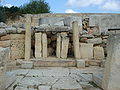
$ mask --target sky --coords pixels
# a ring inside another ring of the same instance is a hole
[[[54,13],[120,13],[120,0],[46,0],[44,1],[48,2],[51,9],[51,12]],[[29,2],[31,0],[2,0],[1,4],[5,6],[11,7],[12,5],[16,6],[20,6],[24,4]]]

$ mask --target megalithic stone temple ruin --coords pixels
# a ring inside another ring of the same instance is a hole
[[[10,20],[6,23],[0,22],[0,90],[120,90],[120,77],[119,79],[120,73],[120,62],[119,58],[120,50],[120,14],[103,14],[97,13],[99,14],[91,13],[77,13],[75,14],[36,14],[34,15],[30,14],[26,14],[19,18],[14,21]]]

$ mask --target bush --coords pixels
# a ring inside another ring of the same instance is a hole
[[[30,3],[26,4],[22,6],[21,7],[21,12],[24,14],[33,14],[46,13],[50,13],[50,8],[47,2],[44,1],[46,0],[31,0]]]

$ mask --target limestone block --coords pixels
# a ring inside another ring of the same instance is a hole
[[[44,33],[42,35],[42,52],[43,58],[47,58],[47,35],[48,34]]]
[[[23,34],[10,34],[11,40],[25,40],[25,35]]]
[[[94,59],[104,59],[104,51],[103,47],[97,47],[99,46],[93,48],[95,49],[93,49],[94,55]]]
[[[17,31],[17,29],[13,27],[9,27],[5,28],[7,34],[14,33],[18,32]]]
[[[3,36],[7,34],[5,30],[6,29],[1,29],[0,27],[0,36]]]
[[[7,47],[10,47],[11,43],[11,41],[9,40],[5,40],[7,41],[0,41],[0,47],[5,47],[3,48]]]
[[[75,80],[70,77],[61,77],[63,78],[59,78],[61,79],[52,86],[53,90],[83,90],[80,84],[75,81],[77,80]]]
[[[41,58],[42,56],[42,33],[35,33],[35,57],[37,58]]]
[[[108,50],[107,54],[108,52],[107,59],[105,65],[104,73],[103,73],[102,88],[105,90],[120,90],[120,83],[119,85],[120,81],[120,58],[119,60],[120,54],[120,34],[116,34],[118,35],[113,35],[108,38],[108,45],[107,50]]]
[[[74,16],[70,16],[72,17],[67,17],[62,21],[64,21],[64,25],[67,26],[73,27],[72,26],[72,22],[77,21],[79,26],[82,26],[82,18],[80,17]]]
[[[39,86],[39,88],[38,86],[39,90],[50,90],[51,88],[51,86]]]
[[[79,49],[80,51],[79,40],[79,33],[78,26],[78,22],[74,22],[72,23],[73,35],[73,43],[74,51],[74,55],[76,59],[80,59],[80,53]]]
[[[0,48],[0,62],[4,63],[2,65],[2,67],[0,67],[0,90],[5,90],[5,86],[6,80],[5,76],[6,68],[6,63],[5,63],[8,59],[9,49],[5,48]]]
[[[85,68],[85,60],[83,59],[79,59],[81,60],[77,60],[77,67],[80,68]]]
[[[43,18],[38,19],[41,20],[39,22],[39,26],[40,24],[44,24],[53,25],[62,20],[64,19],[61,17],[57,18],[59,17],[45,17]]]
[[[54,24],[55,25],[60,26],[64,26],[64,22],[62,21],[60,21]]]
[[[64,37],[63,39],[62,37],[62,41],[61,52],[61,58],[67,58],[68,51],[69,39],[68,37]]]
[[[93,44],[84,43],[80,43],[80,54],[82,59],[92,59],[93,57]]]
[[[33,62],[29,61],[23,61],[21,64],[21,68],[28,69],[34,68],[33,67]]]
[[[11,38],[9,34],[8,35],[2,36],[1,39],[2,41],[9,40],[11,39],[9,38]]]
[[[13,60],[17,59],[24,58],[25,54],[24,50],[25,52],[25,40],[12,40],[11,43],[11,49],[10,58]]]
[[[102,42],[102,38],[94,38],[92,39],[87,39],[87,43],[97,44],[101,44]]]
[[[30,59],[31,55],[31,15],[29,14],[27,14],[26,19],[26,25],[25,38],[25,59],[28,60]]]
[[[60,34],[57,34],[57,43],[56,50],[56,54],[57,58],[60,58],[61,54],[61,38]]]

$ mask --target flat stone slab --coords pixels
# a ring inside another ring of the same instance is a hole
[[[94,73],[94,72],[99,72],[99,68],[96,68],[96,70],[95,70],[95,67],[91,69],[89,68],[89,69],[87,69],[85,68],[85,69],[78,69],[78,68],[76,68],[75,67],[73,68],[73,67],[70,67],[70,68],[63,68],[63,67],[42,67],[38,69],[20,69],[20,70],[16,70],[11,72],[7,72],[9,74],[9,73],[12,73],[12,76],[14,74],[15,77],[16,77],[14,82],[7,86],[6,86],[6,90],[84,90],[84,88],[88,88],[88,89],[85,89],[85,90],[97,90],[95,87],[92,86],[91,84],[89,84],[89,81],[91,81],[92,78],[92,73]],[[90,87],[91,89],[89,89]],[[90,71],[90,72],[89,72]],[[98,90],[99,90],[99,89]]]
[[[68,89],[76,90],[77,89],[82,90],[82,88],[80,84],[76,82],[77,81],[69,77],[63,77],[55,83],[55,84],[51,87],[55,89],[59,89],[68,90],[66,89],[70,90]]]

